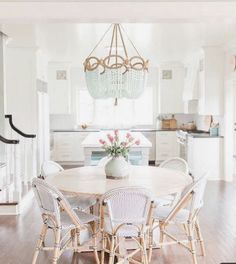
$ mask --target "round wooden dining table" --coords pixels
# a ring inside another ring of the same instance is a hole
[[[112,189],[120,187],[139,186],[149,189],[153,195],[158,197],[180,192],[192,181],[190,177],[182,172],[153,166],[130,166],[129,177],[121,180],[107,179],[105,174],[104,167],[94,166],[86,166],[66,170],[50,175],[46,178],[46,181],[65,193],[81,195],[94,195],[99,198],[101,196],[106,192]]]
[[[150,190],[155,197],[158,197],[181,192],[186,186],[192,182],[191,177],[181,172],[164,168],[161,168],[153,166],[130,166],[129,177],[121,180],[113,179],[107,179],[105,174],[104,167],[94,166],[86,166],[66,170],[47,176],[46,181],[65,193],[89,196],[93,195],[99,199],[103,194],[112,189],[121,187],[138,186],[144,187]],[[136,249],[136,246],[131,239],[124,248],[124,241],[120,244],[119,249],[122,254],[128,249]],[[159,232],[157,228],[154,233],[154,244],[153,248],[158,248]],[[89,247],[88,249],[84,249],[84,251],[90,251]]]

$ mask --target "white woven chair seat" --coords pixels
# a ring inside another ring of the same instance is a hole
[[[136,228],[132,225],[123,225],[125,226],[121,227],[117,233],[118,236],[121,237],[137,237],[139,236],[139,232],[138,232],[137,228]],[[113,233],[113,232],[110,220],[108,216],[105,216],[104,221],[104,228],[105,232],[112,235]],[[122,223],[117,223],[116,227],[117,226],[120,226],[118,225]]]
[[[153,215],[154,219],[162,221],[163,220],[165,220],[170,213],[172,211],[173,207],[165,206],[161,207],[157,207],[154,211],[154,213]],[[173,220],[173,222],[178,223],[186,223],[188,221],[189,215],[190,214],[189,210],[185,209],[181,209],[176,215]]]
[[[86,213],[78,210],[74,210],[74,211],[80,220],[81,224],[87,224],[93,221],[98,221],[99,218],[97,216]],[[71,219],[66,212],[61,212],[61,219],[62,229],[74,228],[75,226],[71,221]]]
[[[157,206],[167,206],[173,203],[173,202],[175,198],[175,196],[171,195],[166,195],[166,196],[154,198],[156,199],[154,201]]]
[[[95,205],[97,201],[95,197],[87,197],[71,196],[66,196],[67,200],[73,209],[79,208],[77,209],[82,210],[86,210],[90,208],[91,206]]]

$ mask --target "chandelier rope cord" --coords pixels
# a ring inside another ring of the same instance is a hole
[[[113,25],[112,23],[105,32],[101,38],[90,53],[87,57],[90,57],[99,45],[103,40],[107,34],[110,30]]]
[[[129,37],[126,31],[125,31],[123,26],[122,25],[118,25],[120,26],[122,30],[125,34],[127,38],[135,50],[137,54],[141,57],[141,56],[137,49],[132,41]]]
[[[105,32],[101,38],[92,50],[87,57],[88,58],[92,55],[97,48],[104,39],[107,34],[110,30],[113,25],[113,27],[112,38],[110,46],[109,55],[110,56],[112,52],[112,50],[114,39],[115,37],[116,45],[116,55],[117,57],[118,41],[118,32],[119,30],[119,33],[122,44],[126,58],[128,58],[128,54],[122,33],[123,32],[126,36],[128,40],[140,58],[141,56],[137,49],[122,25],[118,24],[111,24]],[[118,28],[118,30],[116,29]]]
[[[135,99],[139,98],[143,92],[146,84],[146,78],[148,70],[148,60],[146,60],[142,57],[124,29],[123,26],[117,23],[113,23],[108,28],[84,62],[84,69],[87,87],[90,94],[95,99],[110,98],[114,98],[116,106],[119,98]],[[106,36],[110,35],[111,32],[111,37],[108,41],[110,45],[104,47],[107,49],[104,57],[95,56],[101,53],[95,54],[96,50],[101,43],[107,40]],[[133,50],[133,56],[129,57],[131,52],[130,50]]]

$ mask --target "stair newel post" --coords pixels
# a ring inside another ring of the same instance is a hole
[[[37,149],[36,147],[37,143],[36,138],[32,138],[31,141],[31,145],[32,157],[31,155],[32,159],[32,173],[30,175],[30,183],[34,177],[37,177],[37,165],[36,167],[37,161]]]
[[[11,169],[12,167],[11,168],[12,162],[12,145],[5,145],[6,161],[6,185],[9,185],[11,181],[11,177],[12,173]]]
[[[22,185],[21,168],[21,156],[20,146],[19,144],[15,144],[14,147],[14,171],[13,178],[14,176],[13,184],[14,188],[13,193],[13,200],[17,202],[20,202],[22,190]]]
[[[23,160],[22,165],[23,165],[22,169],[22,173],[23,181],[24,185],[27,185],[28,179],[28,152],[27,139],[23,138],[22,137],[23,151],[22,156]]]

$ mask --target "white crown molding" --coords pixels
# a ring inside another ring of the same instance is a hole
[[[0,2],[0,22],[11,22],[16,21],[29,22],[36,21],[40,22],[45,21],[92,22],[153,22],[151,23],[163,21],[170,22],[190,21],[194,22],[213,21],[221,19],[231,18],[235,19],[236,1],[220,1],[208,2],[204,1],[186,2],[173,2],[168,1],[156,2],[142,2],[138,1],[120,2],[100,2],[96,1],[90,2],[85,1],[75,2],[12,2],[6,1],[8,2]]]

